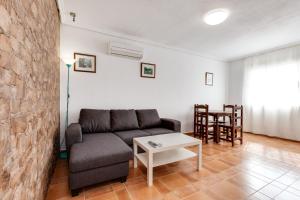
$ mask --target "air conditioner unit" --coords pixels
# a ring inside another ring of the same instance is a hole
[[[139,47],[127,44],[116,42],[109,42],[108,49],[108,53],[112,55],[122,56],[126,57],[141,60],[143,56],[143,49]]]

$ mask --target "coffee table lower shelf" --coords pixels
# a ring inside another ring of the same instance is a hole
[[[154,153],[153,156],[153,167],[157,167],[158,166],[167,164],[190,158],[197,156],[197,154],[191,151],[184,148],[177,148],[179,149],[174,149],[161,152]],[[136,156],[140,162],[142,162],[146,167],[148,163],[148,158],[147,153],[140,153],[136,155]]]
[[[194,157],[197,157],[197,163],[196,167],[199,172],[202,165],[202,141],[198,139],[191,137],[181,133],[169,133],[171,134],[156,135],[152,136],[138,137],[133,139],[134,160],[133,165],[134,163],[134,168],[138,168],[138,159],[147,169],[147,182],[148,186],[153,186],[153,168],[159,166],[187,159]],[[155,148],[148,144],[149,141],[151,141],[162,144],[161,147]],[[196,153],[187,149],[185,149],[190,146],[197,146],[198,151]],[[139,147],[143,149],[146,153],[138,153],[138,149]]]

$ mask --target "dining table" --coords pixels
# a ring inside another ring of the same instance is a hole
[[[219,127],[220,123],[219,118],[222,117],[232,117],[232,112],[228,111],[220,110],[209,110],[208,113],[208,115],[213,117],[215,121],[216,133],[215,138],[215,142],[218,143],[220,142],[220,125]],[[205,112],[200,112],[202,111],[198,112],[200,114],[205,114]]]

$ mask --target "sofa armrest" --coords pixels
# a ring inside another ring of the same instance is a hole
[[[176,132],[180,132],[181,130],[181,122],[177,120],[164,118],[161,118],[162,126],[165,128],[170,129]]]
[[[70,149],[73,144],[82,142],[82,132],[80,124],[76,123],[73,123],[69,125],[66,131],[66,145],[68,150]]]

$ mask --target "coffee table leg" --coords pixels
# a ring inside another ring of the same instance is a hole
[[[147,178],[148,186],[152,186],[153,182],[153,153],[151,152],[146,153],[148,154],[148,158],[147,173]]]
[[[137,168],[138,163],[137,165],[137,159],[136,154],[137,156],[137,145],[134,141],[134,156],[133,154],[134,158],[134,168]]]
[[[201,169],[202,165],[202,145],[201,142],[198,146],[198,154],[197,158],[198,156],[197,161],[197,170],[199,171]]]

